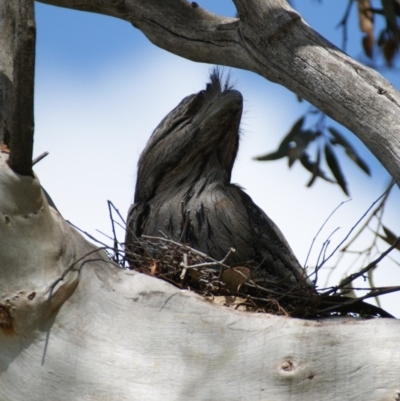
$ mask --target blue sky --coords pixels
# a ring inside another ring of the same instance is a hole
[[[35,130],[35,156],[47,150],[51,154],[38,164],[35,171],[65,218],[97,237],[102,238],[95,230],[111,233],[106,202],[109,198],[125,216],[133,198],[137,159],[152,131],[163,117],[185,96],[204,88],[210,66],[191,62],[157,48],[149,42],[143,34],[124,21],[109,17],[55,7],[36,3],[37,38]],[[304,102],[299,103],[291,92],[250,72],[230,69],[237,87],[244,95],[245,109],[242,125],[241,148],[233,177],[282,229],[300,261],[304,263],[311,241],[322,224],[336,206],[346,199],[339,187],[319,181],[310,189],[305,187],[310,177],[300,165],[295,164],[289,171],[286,160],[264,163],[252,161],[252,157],[271,151],[275,148],[294,122],[308,107]],[[382,192],[388,180],[388,175],[354,135],[348,133],[348,139],[372,167],[373,177],[369,178],[351,162],[341,158],[348,177],[352,201],[341,207],[319,237],[311,257],[311,265],[316,260],[322,243],[336,227],[342,227],[332,238],[333,243],[340,241],[354,223]],[[347,1],[294,0],[294,5],[312,27],[335,44],[341,47],[342,31],[335,28],[342,17]],[[368,63],[360,48],[361,37],[354,8],[349,21],[348,53],[363,62]],[[219,14],[230,16],[235,14],[233,3],[227,0],[198,1],[199,5]],[[399,266],[390,264],[377,280],[377,285],[392,285],[400,282]],[[387,226],[399,233],[400,220],[396,207],[400,197],[398,193],[388,206]],[[400,87],[398,70],[391,71],[384,67],[383,73],[395,86]],[[350,259],[343,264],[343,269],[334,274],[332,280],[336,282],[353,263]],[[400,307],[394,306],[393,297],[385,297],[393,313],[400,315]],[[335,125],[344,133],[345,128]],[[325,285],[322,277],[320,285]]]

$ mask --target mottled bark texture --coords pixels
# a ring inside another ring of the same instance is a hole
[[[167,115],[155,130],[141,156],[138,165],[138,174],[134,204],[129,211],[127,237],[126,242],[129,250],[134,250],[134,238],[144,234],[160,236],[161,232],[208,254],[217,260],[223,259],[232,246],[236,251],[228,258],[227,264],[253,263],[266,279],[271,280],[271,286],[291,286],[307,281],[305,273],[280,230],[241,188],[231,183],[231,174],[239,144],[239,128],[242,112],[243,99],[241,94],[227,83],[223,84],[217,70],[213,71],[206,89],[183,99],[181,103]]]

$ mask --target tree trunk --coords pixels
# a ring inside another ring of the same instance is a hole
[[[33,52],[31,39],[18,42],[19,38],[34,37],[31,0],[7,0],[0,3],[0,86],[2,99],[0,127],[4,142],[10,136],[10,153],[16,162],[8,163],[8,147],[3,147],[0,162],[0,399],[5,400],[198,400],[307,400],[312,399],[343,400],[397,400],[400,396],[399,321],[392,319],[363,320],[347,318],[305,320],[236,311],[210,303],[194,293],[180,290],[162,281],[114,266],[102,250],[89,243],[47,203],[37,178],[31,175],[31,158],[33,107],[29,96],[22,96],[20,81],[29,95],[33,90],[33,64],[28,57],[18,64],[18,52]],[[399,178],[399,97],[396,91],[376,73],[350,59],[312,31],[284,1],[236,1],[241,21],[215,16],[182,0],[155,1],[57,0],[49,3],[108,14],[130,20],[156,44],[189,58],[250,69],[292,89],[357,134],[395,177]]]

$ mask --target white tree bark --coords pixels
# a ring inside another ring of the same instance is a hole
[[[7,162],[8,153],[0,153],[0,400],[44,400],[258,400],[400,400],[400,322],[393,319],[360,320],[350,319],[304,320],[241,312],[212,304],[193,293],[182,291],[162,281],[137,273],[123,270],[112,264],[105,254],[86,241],[48,205],[36,177],[18,175]],[[309,100],[353,125],[377,153],[386,158],[388,169],[398,167],[399,153],[398,93],[375,73],[351,60],[320,38],[281,1],[236,1],[242,21],[217,17],[180,0],[172,1],[58,0],[57,4],[95,11],[130,19],[157,44],[177,49],[187,57],[248,68],[288,85]],[[20,96],[13,45],[18,38],[8,20],[13,4],[28,4],[30,0],[8,0],[0,3],[0,85],[2,101]],[[17,116],[11,107],[3,106],[0,115],[1,134],[16,129],[9,121]],[[368,130],[364,132],[349,116],[359,110],[353,119]],[[367,91],[359,98],[353,94],[358,90]],[[387,118],[377,120],[381,112],[387,113]],[[23,104],[21,110],[29,114],[29,107]],[[387,119],[395,125],[391,131]],[[284,9],[272,8],[281,4]]]
[[[193,293],[180,290],[162,281],[131,271],[124,271],[110,263],[103,251],[98,251],[65,222],[56,211],[48,206],[36,178],[22,177],[14,173],[5,162],[6,156],[2,154],[0,160],[1,211],[0,230],[1,279],[0,288],[0,400],[60,401],[107,400],[292,400],[396,400],[400,395],[400,363],[399,342],[400,322],[393,319],[363,320],[349,319],[305,320],[241,312],[212,304]]]

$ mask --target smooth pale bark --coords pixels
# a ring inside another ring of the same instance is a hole
[[[357,135],[396,180],[400,180],[400,93],[377,72],[357,62],[343,53],[308,26],[298,13],[291,8],[285,0],[234,0],[240,19],[221,17],[210,13],[200,7],[195,7],[185,0],[45,0],[44,3],[110,15],[129,21],[140,30],[156,45],[181,56],[192,60],[235,67],[250,70],[270,80],[281,84],[304,98]]]
[[[0,208],[2,212],[0,223],[1,280],[0,284],[0,398],[5,401],[126,400],[286,400],[395,400],[400,394],[399,378],[400,368],[399,338],[400,322],[393,319],[358,320],[354,319],[303,320],[260,314],[240,312],[210,303],[193,293],[180,290],[160,280],[130,271],[124,271],[110,263],[103,251],[99,251],[63,220],[56,211],[48,206],[37,179],[16,175],[5,162],[7,155],[0,154]]]

